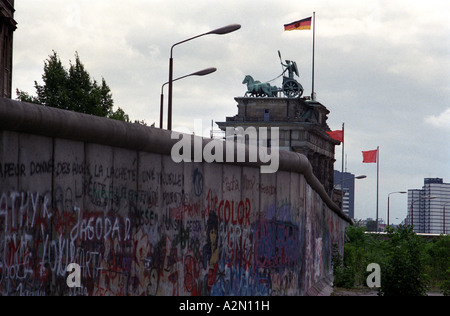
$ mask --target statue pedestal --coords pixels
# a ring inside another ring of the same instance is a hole
[[[297,152],[305,155],[309,160],[313,168],[314,173],[324,186],[327,191],[331,194],[333,188],[335,153],[335,146],[341,143],[329,137],[326,131],[331,131],[326,122],[329,111],[325,106],[316,101],[307,100],[304,98],[256,98],[236,97],[238,114],[233,117],[227,117],[225,122],[216,122],[221,130],[225,131],[227,127],[239,127],[246,128],[251,126],[257,129],[261,127],[279,127],[279,142],[280,150],[285,150]]]

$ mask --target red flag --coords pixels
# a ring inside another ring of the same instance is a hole
[[[328,132],[327,130],[327,134],[333,139],[342,142],[344,142],[344,131],[342,130],[336,130],[338,131],[334,131]]]
[[[377,163],[377,156],[378,150],[373,150],[371,151],[362,151],[363,157],[363,163]]]

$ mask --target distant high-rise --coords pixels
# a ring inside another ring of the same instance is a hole
[[[347,172],[342,173],[334,169],[334,189],[343,191],[343,195],[342,208],[343,212],[351,218],[354,219],[354,206],[355,184],[355,175]]]
[[[406,224],[414,226],[414,231],[420,233],[433,233],[438,234],[450,232],[450,183],[444,183],[442,178],[425,178],[423,189],[416,189],[408,190],[408,215],[406,220]]]
[[[17,27],[17,23],[14,19],[14,0],[0,0],[0,53],[0,97],[11,98],[12,94],[12,78],[13,56],[13,34]]]

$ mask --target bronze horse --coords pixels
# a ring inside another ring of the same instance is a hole
[[[248,75],[247,75],[243,81],[242,84],[247,84],[247,92],[245,93],[245,97],[247,97],[249,93],[251,97],[263,97],[265,96],[270,97],[276,97],[279,90],[276,86],[272,86],[268,83],[262,83],[259,81],[255,81],[252,76]]]

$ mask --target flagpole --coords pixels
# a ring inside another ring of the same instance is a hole
[[[315,98],[315,20],[316,20],[315,16],[315,12],[313,12],[313,51],[312,70],[312,89],[311,98],[314,102]]]
[[[376,210],[376,230],[378,233],[379,224],[378,220],[379,210],[379,145],[377,148],[377,193]]]
[[[343,207],[344,201],[343,202],[344,196],[344,192],[343,188],[344,184],[344,149],[345,133],[344,129],[345,127],[345,123],[343,123],[342,128],[343,141],[342,142],[342,165],[341,182],[341,201],[342,205],[341,208],[343,211]]]

